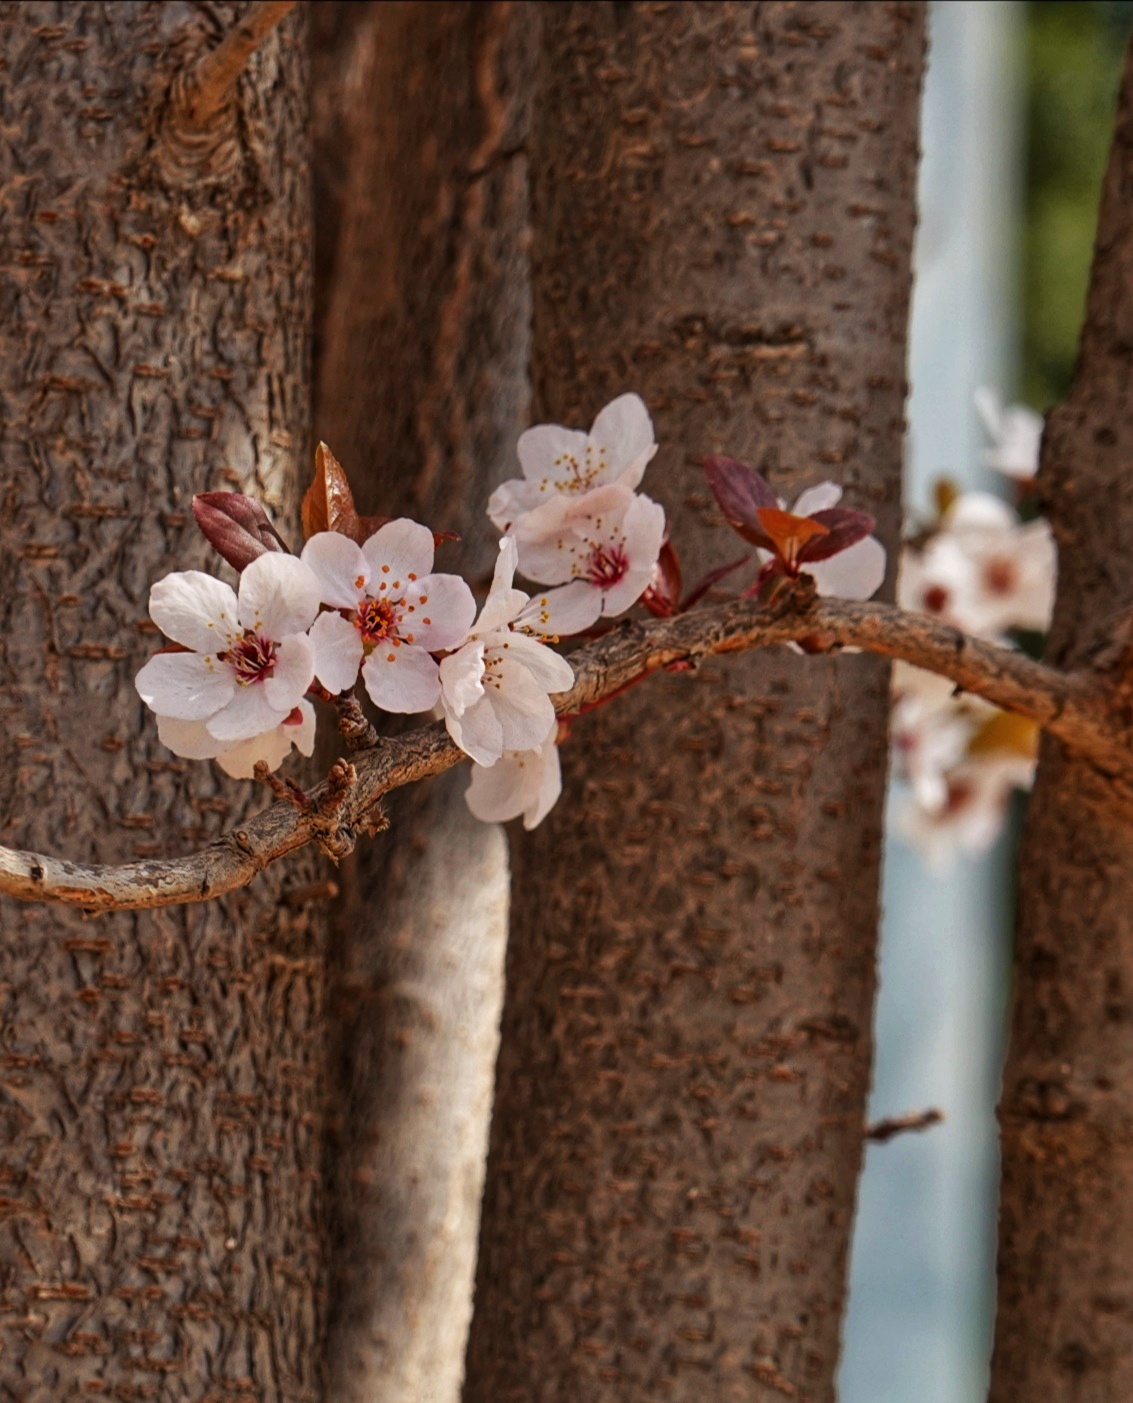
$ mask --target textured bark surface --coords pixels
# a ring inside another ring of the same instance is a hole
[[[202,566],[207,557],[188,508],[194,490],[238,487],[259,494],[293,531],[297,457],[307,459],[309,263],[304,44],[296,16],[250,62],[233,108],[169,189],[160,181],[160,114],[172,74],[218,39],[243,6],[169,3],[0,4],[0,485],[0,657],[0,835],[79,859],[115,860],[189,848],[263,804],[262,794],[164,751],[131,679],[159,639],[145,615],[149,583],[168,569]],[[0,973],[0,1385],[9,1398],[296,1400],[316,1397],[319,1368],[319,1144],[322,952],[317,916],[287,893],[312,879],[314,862],[309,857],[212,906],[98,917],[3,904]]]
[[[349,470],[364,509],[385,515],[407,514],[464,536],[438,553],[438,568],[490,578],[497,544],[483,507],[527,420],[530,300],[526,247],[527,173],[523,152],[537,10],[507,3],[321,5],[316,12],[317,145],[325,175],[316,209],[318,242],[317,428]],[[469,1315],[507,933],[507,858],[502,832],[474,821],[463,803],[468,771],[462,770],[396,797],[391,833],[348,866],[332,976],[331,1009],[335,1040],[327,1187],[332,1207],[330,1393],[343,1403],[443,1403],[458,1398]]]
[[[1003,1174],[1000,1217],[999,1300],[991,1396],[995,1403],[1118,1403],[1133,1396],[1133,853],[1133,832],[1104,778],[1049,740],[1044,744],[1021,857],[1011,1036],[1001,1107]],[[1133,68],[1127,64],[1102,206],[1079,362],[1070,398],[1048,418],[1039,482],[1059,546],[1059,588],[1048,654],[1056,664],[1096,665],[1128,677],[1128,640],[1114,643],[1114,625],[1133,604],[1133,279]]]
[[[582,721],[565,751],[566,796],[540,832],[517,843],[506,1005],[465,1398],[470,1403],[599,1400],[832,1398],[847,1251],[869,1073],[880,825],[886,761],[887,669],[872,658],[805,659],[779,654],[702,666],[692,705],[680,677],[665,677]],[[532,150],[535,418],[584,426],[619,391],[640,390],[654,415],[661,447],[643,487],[666,504],[689,578],[740,553],[710,502],[697,456],[720,449],[755,462],[785,494],[834,476],[896,542],[923,10],[898,4],[596,4],[545,6],[547,38]]]

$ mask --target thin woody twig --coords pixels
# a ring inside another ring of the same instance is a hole
[[[618,692],[643,673],[691,664],[704,657],[805,639],[809,647],[830,650],[852,646],[906,661],[948,677],[960,687],[1034,721],[1108,774],[1116,788],[1133,796],[1133,749],[1108,691],[1089,673],[1060,673],[1010,649],[969,637],[926,617],[883,604],[816,599],[802,590],[773,607],[746,598],[661,621],[626,622],[570,655],[576,678],[574,688],[553,698],[557,713],[570,716]],[[120,866],[88,866],[0,847],[0,891],[23,900],[59,902],[93,910],[136,909],[202,901],[247,885],[267,865],[313,841],[326,851],[340,834],[344,851],[354,831],[374,825],[383,795],[398,787],[435,775],[466,759],[438,722],[355,753],[353,783],[330,779],[311,791],[309,813],[279,803],[196,854],[168,860],[149,859]],[[331,800],[333,820],[322,809]]]
[[[932,1108],[917,1112],[912,1112],[898,1116],[884,1118],[869,1124],[865,1131],[865,1139],[878,1143],[885,1143],[899,1135],[910,1132],[920,1132],[944,1121],[944,1115],[939,1109]]]

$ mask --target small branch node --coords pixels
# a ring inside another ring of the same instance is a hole
[[[289,804],[302,814],[310,814],[313,809],[312,802],[305,792],[294,781],[272,774],[266,762],[261,761],[256,763],[253,773],[256,780],[266,785],[277,798]]]
[[[340,758],[333,765],[328,773],[324,789],[318,801],[318,813],[324,817],[334,817],[342,811],[355,788],[357,783],[357,773],[354,767],[349,761]]]
[[[338,713],[338,726],[351,753],[374,748],[380,744],[381,738],[371,723],[366,718],[354,693],[350,692],[344,695],[334,697],[333,702]]]

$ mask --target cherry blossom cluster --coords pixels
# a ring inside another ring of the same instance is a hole
[[[385,713],[440,712],[454,742],[473,760],[468,806],[486,822],[521,817],[529,829],[546,817],[561,791],[558,745],[567,730],[552,700],[575,681],[570,662],[551,646],[567,636],[598,632],[637,602],[662,618],[690,609],[749,556],[713,570],[683,597],[680,566],[661,505],[637,490],[658,446],[648,411],[637,394],[624,394],[602,409],[588,433],[555,425],[533,426],[517,442],[520,476],[502,483],[489,499],[488,516],[502,534],[492,584],[480,608],[463,578],[434,570],[435,547],[451,537],[410,520],[360,517],[342,468],[323,444],[316,458],[316,479],[303,502],[304,546],[298,556],[290,552],[257,502],[238,493],[205,493],[194,499],[194,515],[207,539],[240,576],[238,590],[204,571],[175,572],[152,586],[149,614],[169,641],[137,674],[137,692],[156,714],[160,738],[176,755],[215,761],[233,777],[252,777],[261,764],[274,771],[294,746],[305,756],[313,751],[316,717],[310,696],[329,701],[351,695],[360,682],[373,706]],[[841,488],[827,482],[806,492],[788,509],[755,469],[733,458],[706,458],[707,478],[728,524],[756,548],[757,570],[748,592],[770,596],[801,574],[812,575],[819,593],[865,599],[880,586],[885,570],[885,551],[872,535],[872,517],[840,506]],[[515,586],[517,573],[537,587],[532,592]]]
[[[1037,754],[1037,728],[968,694],[958,695],[946,680],[900,663],[894,669],[894,701],[891,727],[897,772],[908,781],[908,794],[896,817],[898,830],[934,869],[945,871],[958,852],[975,855],[988,849],[1001,831],[1013,791],[1031,787]],[[1045,519],[1024,520],[1018,508],[987,492],[958,492],[946,482],[938,488],[938,516],[902,553],[897,600],[905,608],[930,615],[969,634],[1011,647],[1019,633],[1045,632],[1053,606],[1057,564],[1054,540]],[[1024,406],[1003,407],[989,390],[977,395],[977,408],[992,441],[984,463],[1016,481],[1023,508],[1037,469],[1042,418]]]

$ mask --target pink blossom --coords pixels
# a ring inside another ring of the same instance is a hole
[[[360,547],[347,536],[332,531],[315,534],[305,545],[302,557],[319,579],[323,601],[334,609],[319,616],[311,630],[315,673],[322,684],[336,694],[353,686],[360,672],[374,704],[388,712],[412,713],[431,709],[440,697],[439,668],[431,654],[450,648],[465,637],[475,615],[475,601],[467,584],[457,575],[432,573],[435,540],[430,529],[404,518],[385,524]]]
[[[199,571],[173,573],[151,587],[150,614],[165,635],[185,650],[157,654],[137,673],[136,684],[140,696],[158,715],[181,721],[203,723],[209,735],[226,747],[265,734],[282,724],[300,701],[314,677],[312,647],[306,635],[319,606],[319,581],[310,569],[294,556],[271,552],[252,561],[241,574],[238,596],[227,584]]]
[[[616,483],[630,492],[636,488],[657,448],[650,416],[641,398],[633,393],[621,395],[600,411],[589,434],[556,425],[539,425],[525,431],[519,438],[517,450],[524,477],[506,482],[494,491],[488,505],[488,516],[500,532],[506,532],[527,513],[559,496],[578,497],[597,487]]]

